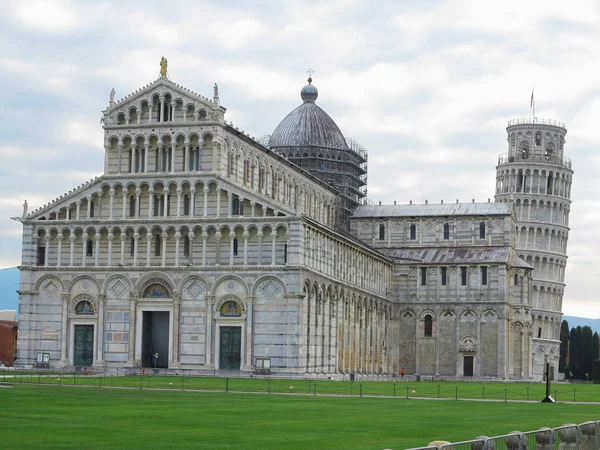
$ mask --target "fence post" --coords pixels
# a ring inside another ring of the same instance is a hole
[[[76,385],[76,376],[77,374],[76,369],[75,369],[73,377],[74,377],[73,380],[74,378],[74,383],[72,384]]]
[[[554,398],[556,402],[557,400],[557,391],[555,388],[555,395]]]
[[[226,378],[226,387],[225,392],[228,392],[229,378]]]
[[[408,400],[409,396],[409,388],[410,387],[406,386],[406,397]]]
[[[482,399],[485,399],[485,387],[482,387]]]
[[[140,389],[143,389],[143,378],[144,377],[140,376]]]
[[[527,386],[527,400],[529,400],[529,386]]]
[[[100,376],[99,379],[99,387],[102,387],[102,376]]]
[[[113,376],[111,373],[111,388],[113,385]]]
[[[437,389],[438,393],[437,391],[437,397],[440,398],[440,386],[438,383]]]
[[[41,384],[41,373],[39,373],[38,378],[38,384]]]
[[[506,403],[507,401],[507,389],[505,389],[504,392],[505,396],[504,394],[504,399]]]
[[[396,395],[396,383],[394,383],[393,386],[394,394],[394,398]]]
[[[361,399],[363,395],[363,386],[364,385],[360,384],[360,395]]]
[[[576,390],[574,387],[573,392],[573,401],[576,402]]]
[[[456,389],[455,396],[455,400],[458,400],[458,386],[454,389]]]
[[[23,372],[21,370],[20,377],[20,383],[21,385],[23,381],[22,380],[23,376]]]
[[[318,384],[314,383],[313,388],[313,395],[316,396],[317,385]]]
[[[183,377],[182,380],[182,386],[181,390],[183,391],[184,389],[185,377]]]

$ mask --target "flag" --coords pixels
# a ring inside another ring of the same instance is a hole
[[[534,90],[532,87],[532,91],[530,103],[530,108],[533,107],[534,101]]]

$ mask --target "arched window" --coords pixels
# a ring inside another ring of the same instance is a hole
[[[238,239],[236,238],[234,238],[233,243],[233,252],[234,256],[237,256],[238,254]]]
[[[379,227],[379,240],[384,240],[385,238],[385,226],[384,224],[380,224]]]
[[[232,215],[240,215],[240,203],[239,199],[235,198],[232,203]]]
[[[134,256],[135,248],[135,238],[132,236],[130,239],[130,256]]]
[[[547,195],[551,195],[552,194],[553,186],[553,174],[551,173],[549,173],[547,180],[546,193]]]
[[[90,210],[90,217],[94,217],[95,215],[95,205],[93,201],[90,201],[90,206],[89,204]]]
[[[416,240],[416,224],[411,224],[410,227],[410,240]]]
[[[445,240],[449,240],[449,239],[450,230],[449,223],[444,223],[443,230],[443,239]]]
[[[423,267],[421,268],[420,269],[420,273],[421,283],[419,283],[423,286],[427,285],[427,268]]]
[[[161,256],[162,244],[162,240],[160,234],[156,234],[155,239],[155,247],[154,252],[155,256]]]
[[[185,194],[184,197],[184,209],[183,214],[187,216],[191,215],[190,214],[190,196],[187,194]]]
[[[86,244],[86,256],[93,256],[93,242],[92,240],[88,240]]]
[[[427,314],[424,319],[424,337],[432,337],[433,320],[431,315]]]
[[[479,235],[480,239],[485,239],[486,235],[486,227],[485,222],[480,222],[479,227]]]
[[[515,286],[519,284],[519,275],[515,273],[514,276],[514,284]]]
[[[183,252],[184,256],[189,256],[190,254],[190,244],[191,242],[189,236],[186,235],[184,238],[184,245]]]
[[[131,195],[129,199],[129,215],[130,217],[134,217],[135,215],[135,202],[136,204],[135,196],[133,195]]]
[[[520,155],[522,159],[528,159],[529,155],[529,144],[527,141],[523,141],[520,145]]]

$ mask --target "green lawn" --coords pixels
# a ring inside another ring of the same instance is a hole
[[[407,382],[340,382],[325,380],[312,381],[302,380],[269,380],[262,378],[228,378],[169,376],[131,376],[107,377],[87,376],[70,374],[66,375],[27,372],[22,375],[17,373],[0,374],[0,383],[5,382],[62,385],[86,385],[141,388],[146,389],[158,388],[167,389],[203,390],[249,392],[311,393],[337,395],[335,394],[360,396],[361,392],[366,396],[382,396],[475,399],[520,400],[541,400],[545,395],[545,385],[541,383],[492,383],[470,382]],[[552,384],[551,393],[557,401],[600,402],[600,385],[588,384],[563,384]]]
[[[1,426],[0,447],[12,449],[57,448],[112,448],[309,449],[401,449],[425,445],[432,439],[465,440],[484,434],[491,436],[516,430],[527,431],[544,426],[554,427],[566,423],[577,423],[600,419],[600,407],[596,405],[417,400],[402,398],[368,398],[332,396],[251,394],[171,390],[107,389],[83,387],[16,384],[14,388],[0,388],[0,422]],[[497,384],[488,384],[489,388],[502,388]]]

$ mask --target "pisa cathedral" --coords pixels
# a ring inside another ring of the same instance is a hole
[[[407,374],[455,379],[540,380],[547,361],[557,373],[570,206],[571,164],[563,155],[566,129],[563,123],[536,118],[508,122],[508,148],[497,164],[495,202],[388,205],[366,202],[367,151],[356,142],[346,139],[331,117],[316,104],[318,92],[311,79],[301,91],[302,104],[285,117],[267,141],[261,142],[227,123],[215,84],[212,100],[175,83],[161,70],[161,77],[117,102],[112,94],[102,117],[105,153],[103,174],[20,218],[23,226],[17,366],[58,368],[91,367],[99,369],[155,367],[176,371],[182,369],[252,372],[267,369],[276,374],[345,379],[375,379],[398,374],[403,367]]]

